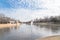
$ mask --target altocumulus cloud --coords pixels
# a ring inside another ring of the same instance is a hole
[[[33,19],[47,16],[54,16],[59,15],[60,11],[60,0],[0,0],[0,13],[2,13],[6,14],[6,15],[14,18],[19,19],[23,21],[27,21]]]
[[[19,8],[32,9],[42,9],[42,5],[41,7],[42,4],[42,1],[36,0],[38,1],[34,0],[0,0],[0,8]]]

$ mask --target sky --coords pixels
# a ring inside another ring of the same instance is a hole
[[[6,14],[5,15],[10,17],[13,18],[17,19],[18,20],[19,19],[21,21],[27,21],[38,18],[42,18],[47,17],[60,15],[60,0],[0,0],[0,13]]]

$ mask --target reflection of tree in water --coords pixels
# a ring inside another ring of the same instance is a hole
[[[13,28],[15,30],[19,28],[17,27],[9,27],[11,28],[8,27],[6,28],[0,29],[0,33],[10,33],[11,30],[12,32]]]
[[[2,33],[6,33],[10,32],[10,28],[2,28],[4,29],[0,29],[0,31],[4,32]]]
[[[33,24],[36,26],[41,26],[38,24]]]
[[[29,24],[25,24],[27,25],[31,25],[31,23],[27,23]]]
[[[19,27],[20,26],[15,26],[14,28],[16,31]]]
[[[58,26],[52,26],[51,29],[52,33],[58,33],[60,29],[60,27]]]
[[[50,26],[49,25],[45,25],[35,24],[34,25],[41,28],[45,28],[50,29]]]
[[[52,33],[58,33],[60,31],[60,27],[59,26],[55,26],[49,25],[51,26],[47,25],[40,25],[36,24],[34,25],[41,28],[45,28],[47,30],[51,30]]]

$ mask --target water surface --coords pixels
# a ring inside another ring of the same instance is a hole
[[[59,26],[55,27],[56,26],[52,27],[54,26],[47,26],[35,25],[22,24],[18,27],[12,27],[0,29],[0,40],[34,40],[38,38],[49,36],[54,35],[60,35],[60,27]]]

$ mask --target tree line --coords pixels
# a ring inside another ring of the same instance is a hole
[[[10,23],[10,21],[16,21],[14,22],[18,21],[14,19],[6,16],[4,14],[0,14],[0,24],[3,24]],[[20,21],[19,20],[19,22],[20,22]]]
[[[47,18],[49,17],[45,17],[44,19],[40,18],[41,19],[36,19],[35,18],[34,23],[39,23],[43,22],[47,23],[45,22],[54,23],[60,23],[60,16],[50,16],[52,17]]]

